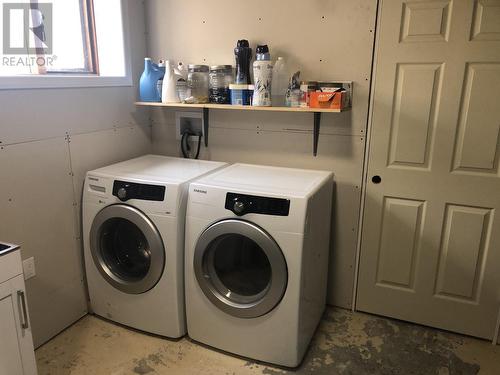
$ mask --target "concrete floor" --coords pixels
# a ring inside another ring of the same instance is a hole
[[[411,324],[330,307],[326,312],[303,363],[297,370],[289,371],[225,354],[197,344],[188,339],[170,340],[155,337],[122,327],[89,315],[82,319],[36,351],[39,375],[90,375],[107,374],[111,375],[164,374],[220,374],[229,375],[250,374],[319,374],[323,375],[348,374],[423,374],[427,375],[468,374],[500,374],[500,346],[493,346],[489,342]]]

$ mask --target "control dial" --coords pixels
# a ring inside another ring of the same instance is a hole
[[[121,188],[117,191],[117,195],[119,199],[123,201],[124,200],[127,198],[127,192],[126,188],[123,187]]]
[[[234,204],[233,209],[236,214],[239,215],[243,214],[246,208],[246,207],[244,203],[240,201],[236,201]]]

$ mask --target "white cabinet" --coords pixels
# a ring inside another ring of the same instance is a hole
[[[31,329],[27,307],[25,288],[20,255],[19,250],[15,250],[7,254],[0,255],[0,375],[36,375],[37,373]]]

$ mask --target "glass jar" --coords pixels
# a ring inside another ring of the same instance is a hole
[[[230,94],[229,85],[233,83],[233,69],[231,65],[216,65],[210,67],[209,80],[209,100],[211,103],[224,104],[230,104]]]
[[[206,65],[188,65],[188,75],[187,84],[189,92],[189,95],[194,102],[199,103],[208,103],[209,79],[209,67]]]

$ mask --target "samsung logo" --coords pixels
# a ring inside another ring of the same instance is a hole
[[[194,192],[205,194],[207,194],[207,191],[206,190],[202,190],[200,189],[194,188]]]

